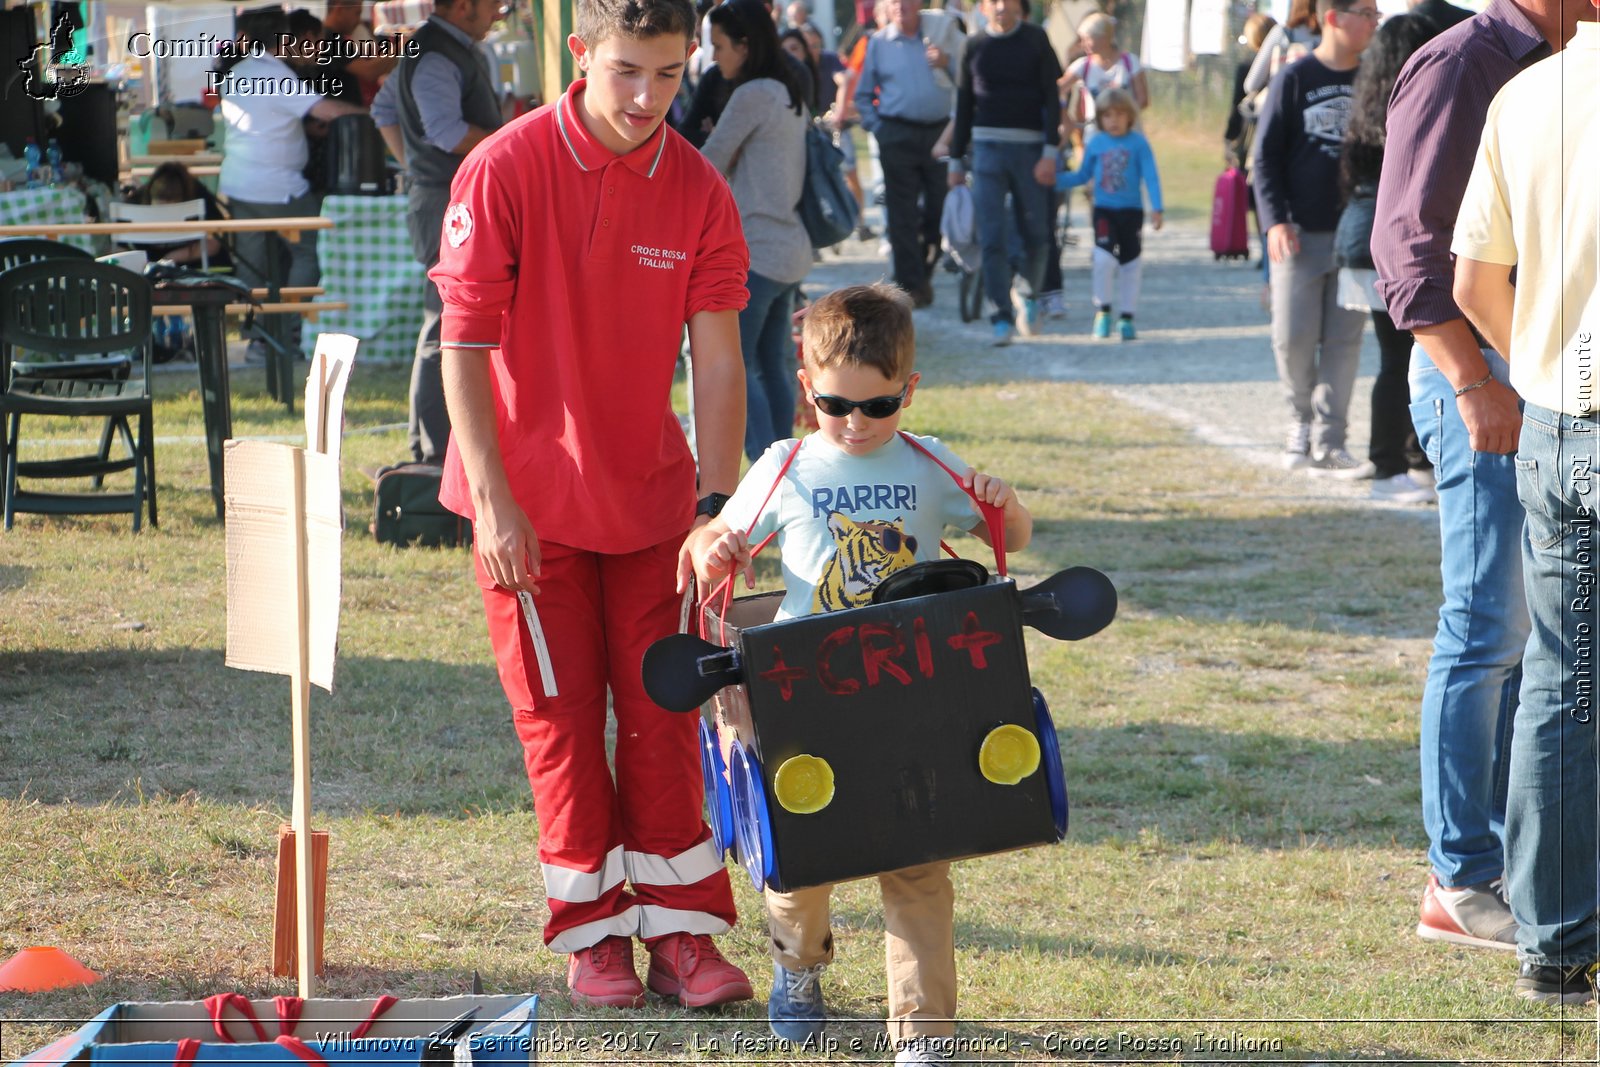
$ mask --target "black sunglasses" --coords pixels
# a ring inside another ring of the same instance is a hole
[[[856,409],[860,409],[865,416],[871,419],[882,419],[891,416],[902,407],[909,385],[898,394],[855,401],[832,395],[813,393],[813,402],[823,413],[831,417],[846,418]]]

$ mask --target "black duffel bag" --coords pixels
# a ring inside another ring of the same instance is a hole
[[[472,541],[472,523],[448,510],[438,501],[443,469],[435,464],[407,463],[379,470],[375,479],[375,517],[371,529],[377,541],[399,546],[448,547],[470,545]]]

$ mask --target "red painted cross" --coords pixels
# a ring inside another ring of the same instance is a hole
[[[984,648],[1000,642],[1002,638],[998,633],[982,630],[976,613],[969,611],[963,620],[961,634],[951,636],[946,639],[950,647],[959,651],[968,651],[974,669],[985,669],[987,665]]]

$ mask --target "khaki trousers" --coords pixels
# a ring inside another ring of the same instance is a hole
[[[889,872],[879,876],[885,918],[890,1038],[897,1042],[916,1037],[954,1037],[957,993],[953,940],[954,892],[947,861]],[[830,962],[834,955],[829,909],[832,884],[785,893],[765,892],[771,938],[770,953],[778,964],[793,970]]]

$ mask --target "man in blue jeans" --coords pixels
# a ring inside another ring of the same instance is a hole
[[[965,159],[970,144],[973,168],[973,194],[986,294],[996,308],[991,320],[995,346],[1009,345],[1017,327],[1012,297],[1013,275],[1020,276],[1024,285],[1022,330],[1028,336],[1039,332],[1039,302],[1050,244],[1051,202],[1059,143],[1059,94],[1056,84],[1063,72],[1045,31],[1023,20],[1029,11],[1029,0],[982,0],[986,27],[966,40],[959,63],[948,181],[951,189],[965,183]],[[1009,249],[1014,217],[1023,244],[1020,262],[1013,262]]]
[[[1537,64],[1507,84],[1489,109],[1478,157],[1462,203],[1451,249],[1458,255],[1454,294],[1467,316],[1498,349],[1511,354],[1511,382],[1526,402],[1516,461],[1518,490],[1527,510],[1527,534],[1521,550],[1532,626],[1510,754],[1506,818],[1507,896],[1519,927],[1517,996],[1546,1003],[1579,1004],[1592,1001],[1597,945],[1597,804],[1595,682],[1600,600],[1596,587],[1596,479],[1600,465],[1600,396],[1596,389],[1596,332],[1600,332],[1596,261],[1600,253],[1600,194],[1592,178],[1600,166],[1600,25],[1587,20],[1560,55]]]
[[[1426,43],[1404,68],[1393,89],[1372,246],[1380,293],[1397,328],[1412,330],[1418,342],[1411,366],[1411,410],[1421,444],[1436,468],[1444,600],[1421,706],[1421,788],[1431,871],[1416,932],[1427,939],[1513,952],[1518,929],[1502,894],[1508,751],[1529,624],[1520,560],[1524,513],[1518,498],[1513,458],[1521,428],[1520,399],[1508,383],[1507,363],[1474,334],[1451,295],[1455,269],[1449,245],[1490,100],[1514,75],[1551,52],[1564,38],[1563,0],[1493,0],[1485,11]]]

